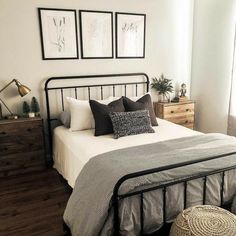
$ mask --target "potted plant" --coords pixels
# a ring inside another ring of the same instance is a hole
[[[151,88],[157,91],[159,95],[162,95],[162,102],[165,102],[167,100],[169,103],[170,99],[168,96],[170,92],[171,94],[173,91],[172,81],[166,78],[165,78],[163,74],[162,73],[158,80],[155,76],[153,79],[153,82],[151,84]]]
[[[36,98],[34,96],[31,101],[31,111],[37,116],[39,116],[39,112],[40,110],[38,102]]]

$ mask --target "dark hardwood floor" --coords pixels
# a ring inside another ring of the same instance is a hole
[[[25,174],[20,176],[14,177],[0,178],[0,235],[3,236],[7,235],[26,236],[40,235],[57,236],[64,235],[63,228],[63,221],[62,216],[68,199],[71,193],[71,189],[57,172],[53,169],[49,169],[44,171],[30,174]]]

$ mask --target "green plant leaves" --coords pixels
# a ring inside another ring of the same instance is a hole
[[[153,82],[151,84],[151,88],[155,90],[161,95],[163,94],[164,95],[168,93],[172,93],[173,91],[172,81],[166,78],[165,78],[163,74],[162,73],[158,80],[155,76],[153,79]]]

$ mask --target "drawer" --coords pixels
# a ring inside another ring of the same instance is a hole
[[[8,136],[3,139],[4,138],[0,138],[0,158],[1,160],[1,155],[7,155],[15,153],[19,153],[23,152],[28,151],[42,150],[44,147],[43,139],[42,137],[42,133],[40,133],[38,134],[30,135]]]
[[[186,125],[195,123],[194,122],[194,116],[192,115],[188,115],[190,116],[186,116],[170,117],[165,119],[167,120],[174,123],[181,125]]]
[[[171,117],[175,117],[183,115],[194,115],[194,103],[190,103],[192,104],[183,104],[172,106],[168,106],[164,107],[164,119]]]
[[[2,156],[0,159],[0,176],[6,176],[15,174],[24,173],[36,170],[42,170],[46,168],[44,156],[44,151],[40,150],[42,151],[27,152],[19,154],[14,154],[6,156]]]
[[[40,120],[35,120],[37,121],[23,122],[19,122],[4,124],[5,125],[1,124],[0,127],[0,138],[3,138],[7,136],[10,136],[22,134],[29,134],[42,132],[42,121]]]

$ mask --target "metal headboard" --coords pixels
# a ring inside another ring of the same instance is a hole
[[[58,119],[52,117],[51,112],[49,91],[55,90],[54,91],[58,90],[60,91],[61,99],[61,103],[62,111],[63,111],[65,107],[64,102],[64,91],[69,89],[70,90],[74,90],[74,94],[76,99],[78,95],[78,89],[81,88],[87,89],[88,93],[88,97],[90,100],[91,94],[91,93],[90,89],[95,87],[100,88],[101,101],[102,99],[103,101],[104,93],[103,88],[106,87],[111,87],[112,89],[112,95],[115,96],[116,94],[116,90],[117,86],[124,86],[124,94],[126,97],[126,89],[127,85],[134,85],[135,87],[135,92],[137,96],[138,89],[138,85],[142,84],[144,87],[146,84],[146,91],[149,92],[149,83],[150,83],[148,75],[145,73],[126,73],[122,74],[113,74],[93,75],[71,76],[56,77],[52,77],[48,79],[45,83],[46,107],[47,111],[47,122],[48,128],[49,142],[50,154],[52,154],[52,122]],[[101,78],[126,77],[138,77],[136,76],[143,77],[145,81],[138,81],[111,83],[100,84],[82,85],[78,85],[72,86],[74,85],[62,86],[50,86],[50,82],[54,81],[65,80],[78,80],[94,78],[98,78],[103,79]]]

